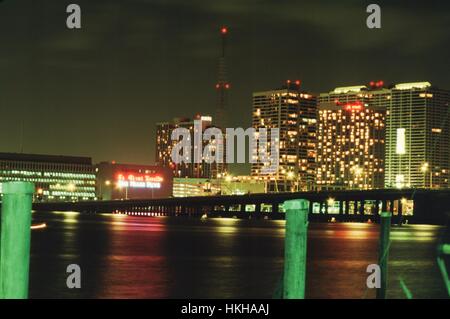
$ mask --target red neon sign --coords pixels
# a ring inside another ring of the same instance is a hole
[[[126,181],[147,182],[161,182],[164,180],[162,176],[156,175],[149,175],[143,174],[145,175],[140,174],[130,173],[119,173],[117,176],[117,180],[120,181]]]
[[[359,111],[363,109],[363,103],[358,101],[354,102],[350,102],[343,105],[343,108],[347,111]]]

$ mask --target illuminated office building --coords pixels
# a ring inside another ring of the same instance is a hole
[[[383,188],[384,180],[384,148],[386,108],[390,100],[390,90],[383,88],[383,81],[372,82],[369,87],[363,86],[339,87],[330,92],[320,94],[318,105],[317,154],[316,183],[318,190],[335,189],[366,189]]]
[[[252,125],[256,132],[263,128],[268,129],[279,128],[279,166],[277,171],[268,175],[262,173],[263,163],[259,161],[251,164],[251,175],[268,179],[268,191],[282,192],[287,191],[299,191],[312,189],[314,185],[316,126],[316,99],[313,95],[300,91],[300,81],[287,81],[286,85],[280,89],[253,93],[253,108]]]
[[[385,188],[392,188],[414,187],[421,188],[441,188],[449,186],[450,136],[450,118],[449,111],[450,91],[436,88],[427,82],[397,84],[392,89],[391,98],[386,121],[386,163]]]
[[[185,177],[192,178],[214,178],[223,173],[221,169],[223,165],[220,166],[215,163],[207,163],[201,154],[202,159],[200,163],[194,163],[194,154],[197,150],[197,146],[194,142],[194,134],[201,134],[207,129],[212,127],[212,120],[211,116],[206,116],[196,115],[193,120],[186,118],[176,118],[170,122],[165,122],[157,123],[156,134],[156,157],[155,161],[157,165],[170,168],[173,172],[174,177],[181,178]],[[188,130],[190,134],[188,142],[192,146],[190,156],[181,163],[175,163],[172,158],[172,150],[178,141],[172,141],[171,136],[173,130],[179,128],[184,128]],[[202,141],[202,152],[204,147],[208,144],[208,141]],[[195,126],[195,121],[199,121],[199,125]]]
[[[85,157],[60,156],[48,155],[23,154],[9,153],[0,153],[0,183],[12,181],[25,181],[34,183],[35,187],[34,199],[37,201],[65,201],[92,200],[96,199],[96,178],[91,158]]]

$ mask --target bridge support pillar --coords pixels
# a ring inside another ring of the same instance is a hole
[[[272,203],[272,213],[279,213],[279,204],[278,202],[276,203]]]
[[[349,215],[350,211],[350,203],[347,199],[345,202],[345,214],[348,215]]]
[[[364,215],[365,211],[365,200],[361,200],[360,202],[359,213],[360,215]]]
[[[382,212],[387,211],[388,211],[387,205],[387,201],[383,199],[382,201],[382,205],[381,210]]]
[[[380,200],[376,200],[374,205],[375,205],[374,209],[373,210],[373,214],[376,216],[380,215],[379,214],[379,212]]]
[[[358,201],[354,201],[354,205],[353,210],[355,215],[359,214],[359,206],[360,202]]]

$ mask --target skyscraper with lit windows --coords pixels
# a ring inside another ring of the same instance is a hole
[[[385,188],[430,188],[442,188],[449,187],[450,149],[450,105],[450,91],[436,88],[428,82],[417,82],[415,83],[405,83],[394,85],[391,90],[391,97],[386,122],[386,161]]]
[[[201,163],[194,163],[194,154],[197,150],[197,146],[194,142],[194,134],[202,134],[207,128],[212,127],[212,116],[196,115],[194,119],[184,118],[176,118],[172,121],[168,122],[161,122],[156,124],[156,156],[155,163],[160,166],[167,167],[173,170],[174,177],[203,178],[215,178],[217,174],[217,163],[208,163],[202,158]],[[178,128],[186,128],[189,132],[188,142],[191,146],[190,160],[184,159],[183,163],[175,163],[172,158],[172,150],[178,141],[171,139],[173,130]],[[202,148],[204,148],[208,141],[202,141]],[[199,126],[195,126],[195,121],[199,121]],[[201,129],[201,132],[196,131]]]
[[[264,164],[260,162],[252,163],[250,175],[267,179],[267,190],[276,192],[309,190],[313,188],[314,182],[316,129],[316,97],[300,90],[300,81],[287,81],[285,86],[279,89],[253,93],[253,107],[252,126],[257,132],[262,128],[269,130],[273,128],[279,128],[279,165],[277,171],[268,175],[262,174],[261,170]]]
[[[369,189],[382,188],[384,184],[384,165],[385,119],[387,106],[390,98],[390,91],[385,88],[382,81],[370,82],[370,86],[360,85],[362,86],[340,87],[330,92],[320,94],[318,104],[317,152],[316,185],[319,190],[336,189]]]

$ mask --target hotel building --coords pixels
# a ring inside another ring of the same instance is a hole
[[[371,82],[370,86],[363,86],[339,87],[330,92],[320,94],[318,102],[317,155],[316,180],[317,189],[321,190],[334,189],[366,189],[383,188],[384,180],[385,117],[387,107],[390,101],[390,90],[383,88],[383,81]]]
[[[211,116],[206,116],[196,115],[193,120],[186,118],[176,118],[170,122],[165,122],[157,123],[156,134],[156,157],[155,161],[157,165],[170,168],[173,172],[174,177],[179,178],[214,178],[224,173],[225,164],[208,163],[203,156],[203,149],[209,143],[206,141],[202,141],[202,149],[198,150],[194,142],[196,134],[202,140],[202,135],[206,129],[213,127]],[[172,140],[172,131],[178,128],[186,129],[189,131],[188,142],[191,147],[191,151],[190,155],[183,159],[182,163],[175,163],[172,158],[172,151],[178,140]],[[201,159],[200,163],[194,163],[194,152],[199,152]]]
[[[0,183],[15,181],[25,181],[34,183],[35,187],[35,200],[40,201],[61,201],[96,200],[96,177],[91,158],[85,157],[60,156],[48,155],[23,154],[9,153],[0,153]]]
[[[314,185],[316,128],[316,98],[311,94],[300,91],[300,81],[287,81],[286,85],[279,89],[253,93],[253,107],[252,126],[257,132],[262,128],[268,129],[279,128],[279,166],[275,173],[267,174],[262,174],[263,163],[259,161],[251,164],[251,175],[255,177],[262,177],[268,180],[267,187],[268,191],[277,192],[311,190]]]
[[[415,187],[420,188],[442,188],[449,187],[450,151],[450,109],[449,105],[450,99],[450,91],[436,88],[427,82],[396,84],[391,91],[391,97],[386,122],[386,161],[385,188]]]

